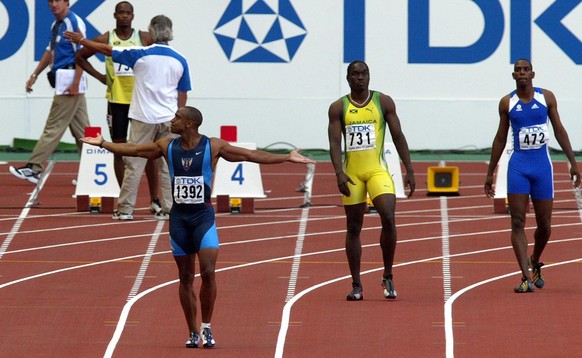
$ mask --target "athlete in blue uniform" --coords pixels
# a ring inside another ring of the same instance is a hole
[[[217,138],[209,138],[199,133],[199,128],[202,123],[202,114],[194,107],[184,106],[179,109],[171,121],[171,132],[181,136],[177,138],[165,137],[153,143],[138,144],[105,142],[100,134],[94,138],[82,138],[83,142],[101,147],[119,155],[156,159],[163,156],[167,160],[172,181],[173,203],[170,213],[170,237],[173,254],[178,267],[180,281],[179,296],[190,334],[186,347],[198,347],[201,333],[203,346],[207,348],[213,347],[215,343],[210,330],[210,325],[216,296],[215,269],[219,246],[214,213],[210,198],[214,169],[220,157],[230,161],[248,161],[263,164],[273,164],[286,162],[303,163],[315,163],[295,150],[288,154],[274,154],[259,150],[251,150],[231,145],[224,140]],[[196,295],[194,290],[195,260],[198,255],[202,284],[200,290],[202,325],[199,332],[196,325],[197,309]]]
[[[521,58],[514,65],[513,78],[516,82],[516,89],[501,99],[499,105],[500,124],[493,142],[491,157],[484,187],[487,197],[494,197],[495,193],[492,187],[494,171],[507,142],[508,130],[512,132],[512,151],[508,165],[507,182],[508,204],[511,216],[511,242],[523,276],[520,285],[513,289],[516,293],[533,292],[534,287],[542,288],[545,283],[541,270],[543,263],[539,261],[551,234],[551,220],[554,194],[553,185],[553,169],[548,147],[549,133],[548,118],[551,123],[555,136],[571,165],[570,174],[574,187],[580,187],[580,175],[567,133],[559,117],[556,98],[550,90],[534,87],[532,81],[535,75],[531,61]],[[537,226],[534,236],[534,247],[533,252],[528,261],[527,248],[527,239],[524,232],[526,207],[530,195],[534,208]],[[532,274],[529,273],[528,266],[532,268]]]

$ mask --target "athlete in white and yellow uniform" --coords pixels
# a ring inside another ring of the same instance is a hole
[[[388,169],[384,154],[384,143],[386,126],[379,99],[381,93],[371,90],[371,98],[364,107],[358,107],[349,100],[349,96],[344,96],[342,100],[344,108],[344,147],[346,152],[344,163],[345,171],[354,183],[350,188],[350,196],[343,196],[343,204],[350,205],[366,202],[368,193],[372,200],[381,194],[395,194],[394,183]]]
[[[393,281],[392,269],[396,244],[396,227],[394,218],[396,201],[394,184],[383,155],[385,135],[389,129],[393,141],[406,170],[405,185],[410,188],[409,197],[414,193],[415,181],[407,141],[401,129],[394,102],[391,97],[382,93],[369,90],[369,68],[363,61],[354,61],[347,68],[347,80],[351,89],[350,93],[331,104],[329,111],[329,122],[328,131],[331,159],[335,172],[339,190],[343,195],[343,199],[347,228],[345,245],[352,281],[352,290],[346,298],[351,301],[363,299],[363,291],[360,276],[361,250],[360,232],[362,228],[364,215],[367,209],[367,193],[381,217],[382,227],[380,238],[384,267],[382,282],[385,298],[395,299],[397,295]],[[345,149],[345,160],[342,160],[342,135]]]

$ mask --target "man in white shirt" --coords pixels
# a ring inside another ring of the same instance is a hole
[[[132,119],[128,142],[137,144],[150,143],[170,134],[170,122],[177,110],[186,104],[188,92],[191,88],[188,63],[182,55],[168,45],[173,38],[171,19],[163,15],[158,15],[151,19],[148,29],[154,43],[146,47],[115,47],[85,39],[80,33],[66,32],[65,36],[72,42],[80,44],[112,58],[114,62],[133,67],[135,80],[128,117]],[[118,203],[118,209],[113,215],[113,219],[132,220],[139,185],[147,160],[143,158],[125,158],[125,172]],[[160,180],[163,200],[162,205],[163,211],[156,215],[156,219],[167,220],[172,201],[171,185],[167,166],[164,162],[160,170]]]

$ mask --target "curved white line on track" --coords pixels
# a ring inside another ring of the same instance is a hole
[[[140,299],[146,295],[158,289],[179,282],[175,279],[153,287],[137,295],[127,302],[122,311],[113,336],[109,343],[104,357],[111,357],[124,329],[131,307]],[[280,355],[275,354],[278,357],[282,356],[287,331],[288,327],[291,308],[293,304],[306,294],[316,289],[338,281],[351,278],[348,275],[321,283],[304,290],[298,294],[284,306],[281,327],[278,337],[276,352],[280,351]],[[0,284],[0,289],[15,284],[50,275],[77,269],[79,269],[125,260],[133,259],[143,257],[143,254],[139,254],[76,266],[43,273]],[[218,272],[230,270],[262,264],[272,262],[292,259],[295,256],[286,256],[238,265],[215,270]],[[455,257],[502,250],[512,248],[509,246],[489,249],[451,255],[451,257]],[[442,259],[442,255],[437,257],[422,259],[394,265],[394,267],[398,267],[435,260]],[[303,254],[301,256],[313,256],[342,251],[346,248],[339,248]],[[550,241],[549,244],[582,240],[582,238],[572,238],[568,239]],[[362,274],[366,274],[379,271],[384,268],[378,268],[362,272]],[[400,243],[409,242],[418,242],[419,239],[404,240]],[[170,251],[164,251],[153,254],[158,255],[170,253]],[[363,245],[363,247],[370,247],[380,245],[376,244]]]
[[[120,338],[126,323],[130,311],[134,303],[144,296],[160,288],[162,288],[171,284],[178,283],[180,280],[176,279],[150,288],[144,291],[130,299],[124,306],[121,313],[120,318],[116,326],[113,336],[108,345],[105,354],[104,352],[104,357],[112,357],[113,353]],[[196,276],[199,277],[198,273]]]
[[[118,258],[102,261],[85,264],[51,271],[29,276],[2,284],[0,284],[0,289],[19,283],[46,276],[63,272],[84,268],[94,266],[126,260],[138,258],[145,256],[142,254],[138,255],[135,255]],[[168,251],[160,253],[156,253],[156,255],[164,253]]]
[[[145,255],[141,254],[120,258],[114,259],[67,268],[44,273],[24,278],[0,285],[0,289],[10,285],[61,272],[124,260],[142,257]],[[151,288],[134,297],[125,307],[122,316],[129,314],[129,310],[136,301],[147,294],[152,292],[159,288],[178,282],[178,280],[173,280]],[[16,250],[9,252],[5,254],[41,249],[47,249],[57,247],[106,241],[128,238],[133,236],[129,236],[113,239],[105,239],[95,240],[88,242],[68,243],[37,248]],[[220,269],[217,272],[282,260],[287,260],[295,256],[289,256],[271,259]],[[294,235],[267,238],[226,243],[222,245],[246,244],[252,242],[283,239],[297,236]],[[462,237],[508,231],[510,230],[496,230],[494,231],[484,231],[476,233],[468,233],[451,235],[451,237]],[[491,219],[506,219],[506,216],[500,216],[486,217],[482,217],[456,220],[458,222]],[[404,240],[400,241],[400,244],[424,241],[429,240],[440,239],[440,236]],[[339,248],[325,251],[303,254],[302,256],[320,255],[325,253],[342,251],[346,248]],[[466,255],[477,253],[507,249],[512,247],[502,247],[482,251],[451,255],[451,257]],[[311,290],[309,289],[299,293],[293,301],[288,303],[285,307],[289,312],[293,303]],[[442,259],[442,255],[438,257],[426,259],[395,265],[395,267],[428,261],[438,259]],[[313,288],[318,288],[330,283],[349,278],[349,276],[345,276],[317,285]],[[127,316],[121,318],[116,329],[123,331]],[[339,232],[343,232],[343,230],[335,231],[321,232],[305,235],[308,236],[314,236]],[[549,244],[569,241],[581,240],[577,238],[575,239],[569,239],[550,241]],[[577,223],[573,224],[567,224],[553,225],[553,227],[566,227],[580,224]],[[282,321],[281,327],[287,330],[289,322],[288,319],[286,323]],[[362,272],[365,274],[381,270],[382,268]],[[284,336],[282,343],[277,342],[277,346],[281,345],[281,350],[284,346]],[[380,244],[369,244],[362,247],[370,247],[377,246]],[[155,254],[157,255],[170,253],[170,251],[164,251]],[[377,229],[379,227],[369,228],[369,230]],[[147,235],[136,235],[135,237],[141,237]],[[231,226],[231,228],[240,227],[237,225]],[[289,222],[297,222],[297,220],[289,220]],[[525,230],[535,229],[533,226]],[[437,224],[440,221],[436,221],[431,224]],[[409,225],[397,225],[400,226],[411,226]]]
[[[114,333],[112,338],[109,343],[103,358],[111,358],[124,329],[132,306],[141,298],[148,294],[171,284],[178,283],[178,279],[175,280],[169,281],[150,288],[137,295],[126,303],[123,308]],[[216,272],[220,272],[267,263],[277,261],[288,260],[294,257],[294,256],[288,256],[264,260],[248,263],[217,269]],[[315,255],[315,253],[310,254],[304,254],[303,256]],[[327,250],[322,253],[326,253],[329,251],[337,251],[335,250]],[[199,273],[194,276],[199,278]]]
[[[450,299],[445,302],[444,309],[444,322],[445,330],[446,352],[446,358],[454,358],[454,338],[453,329],[452,306],[455,300],[465,293],[475,288],[488,283],[515,275],[520,275],[522,271],[517,271],[490,278],[466,287],[458,291],[450,297]],[[557,266],[574,263],[582,261],[582,258],[575,259],[546,265],[544,265],[544,269]]]
[[[298,294],[284,306],[283,311],[280,330],[278,336],[275,355],[276,358],[282,358],[288,328],[290,320],[290,314],[293,304],[306,294],[316,289],[332,283],[334,283],[344,279],[348,279],[352,276],[347,275],[342,277],[323,282],[305,289]],[[500,247],[487,249],[461,253],[449,255],[451,257],[458,257],[491,252],[512,249],[512,246],[504,246]],[[435,257],[411,261],[398,264],[395,264],[394,267],[399,267],[436,260],[443,259],[442,255]],[[554,243],[559,243],[582,240],[582,237],[551,241],[547,244]],[[361,273],[362,275],[382,270],[384,268],[380,267],[380,268],[368,270]],[[509,276],[517,273],[506,274]],[[580,259],[575,260],[576,261],[580,261]],[[547,265],[543,267],[550,266],[551,265]]]

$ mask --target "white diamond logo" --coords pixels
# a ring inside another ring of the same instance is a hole
[[[290,62],[296,53],[307,33],[304,26],[289,0],[232,0],[226,9],[214,30],[214,34],[229,61],[234,62]]]

